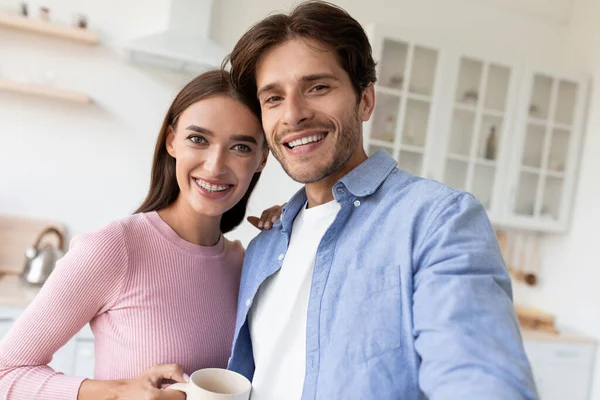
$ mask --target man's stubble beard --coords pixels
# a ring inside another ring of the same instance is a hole
[[[285,162],[285,158],[279,150],[270,146],[272,154],[276,158],[283,168],[287,175],[291,177],[294,181],[304,184],[308,184],[317,182],[335,173],[343,168],[357,149],[360,144],[361,126],[362,122],[358,116],[358,106],[354,111],[352,116],[344,122],[333,146],[334,150],[333,159],[326,165],[316,171],[309,176],[305,176],[301,171],[295,171]],[[299,128],[295,131],[310,129],[331,131],[330,127],[335,125],[329,121]],[[280,138],[290,132],[285,132],[282,134],[278,134],[276,138],[276,143],[280,143]],[[307,161],[308,157],[299,159],[302,161]]]

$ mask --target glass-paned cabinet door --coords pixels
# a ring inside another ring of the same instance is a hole
[[[369,155],[381,149],[385,150],[397,160],[399,168],[416,175],[424,175],[425,152],[430,129],[433,96],[439,55],[438,50],[406,41],[383,37],[379,42],[379,62],[378,81],[375,87],[376,95],[376,106],[372,117],[366,128],[365,144]]]
[[[511,92],[512,72],[510,67],[494,62],[464,56],[459,58],[452,108],[452,116],[448,135],[442,181],[447,185],[470,192],[481,202],[486,209],[491,210],[496,185],[500,169],[498,165],[501,157],[502,142],[507,130],[507,108]]]
[[[560,225],[564,223],[568,212],[566,203],[570,198],[569,193],[575,177],[575,161],[572,157],[580,138],[580,126],[582,115],[584,84],[581,80],[565,78],[543,73],[533,73],[528,82],[527,102],[522,102],[522,146],[516,174],[516,182],[512,205],[512,215],[550,226],[554,225],[560,229]]]

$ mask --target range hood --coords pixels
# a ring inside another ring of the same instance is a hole
[[[169,0],[170,9],[167,29],[161,32],[152,34],[133,40],[124,46],[132,62],[197,74],[206,70],[219,67],[227,53],[209,38],[211,16],[213,0]]]

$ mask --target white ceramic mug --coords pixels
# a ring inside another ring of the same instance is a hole
[[[196,371],[191,375],[189,383],[176,383],[167,388],[185,392],[188,400],[250,400],[251,384],[249,380],[242,375],[232,371],[218,368],[209,368]]]

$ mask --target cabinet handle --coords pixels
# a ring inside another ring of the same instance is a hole
[[[0,318],[0,323],[8,322],[12,322],[15,321],[11,318]]]
[[[578,356],[578,353],[574,351],[558,350],[554,352],[556,356],[562,358],[574,358]]]

